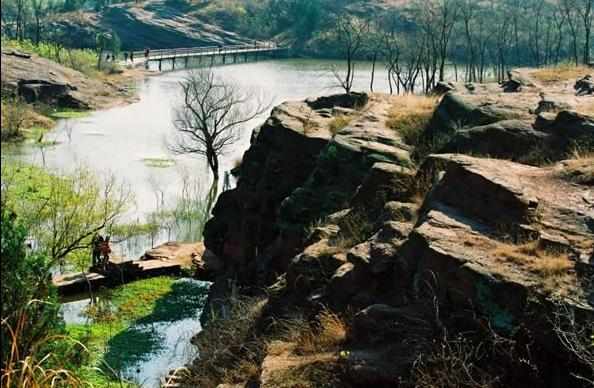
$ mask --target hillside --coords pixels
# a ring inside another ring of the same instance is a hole
[[[167,48],[196,46],[240,44],[253,41],[253,39],[275,39],[288,42],[296,39],[294,30],[300,19],[297,15],[287,15],[287,10],[279,10],[279,15],[267,19],[261,15],[268,12],[263,7],[249,0],[194,2],[163,0],[148,0],[141,3],[122,3],[111,5],[98,12],[88,10],[59,14],[53,18],[49,30],[55,30],[69,44],[94,48],[96,31],[115,31],[121,40],[123,49],[139,50],[146,47]],[[378,15],[394,6],[401,5],[404,1],[379,1],[351,1],[337,2],[327,11],[336,12],[346,9],[349,13],[363,17]],[[322,27],[316,23],[313,27],[312,34]],[[69,40],[76,36],[76,40]]]
[[[126,3],[110,6],[101,12],[94,12],[90,11],[62,14],[52,22],[52,28],[60,31],[63,36],[77,36],[77,44],[88,47],[95,47],[95,34],[99,31],[115,31],[122,42],[122,49],[139,50],[147,47],[166,48],[201,46],[224,44],[239,44],[250,41],[234,32],[225,30],[215,23],[208,22],[196,11],[192,11],[190,7],[173,2],[158,0],[151,0],[132,6]]]

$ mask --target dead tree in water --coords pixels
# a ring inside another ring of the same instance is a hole
[[[270,105],[262,103],[262,99],[252,93],[242,91],[235,86],[215,76],[211,69],[193,71],[181,82],[183,101],[175,114],[174,124],[179,136],[171,147],[172,151],[182,154],[194,154],[204,156],[214,177],[215,185],[219,178],[219,157],[239,140],[241,130],[245,124],[264,113]]]

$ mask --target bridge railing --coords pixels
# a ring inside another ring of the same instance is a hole
[[[147,51],[134,51],[130,53],[133,55],[134,60],[142,59],[147,60],[155,60],[180,56],[187,56],[203,54],[221,55],[229,53],[237,53],[247,51],[268,51],[282,49],[273,42],[258,42],[251,44],[220,46],[208,46],[184,48],[166,49],[149,49],[147,57]]]

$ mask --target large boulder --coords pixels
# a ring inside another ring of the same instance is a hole
[[[513,92],[520,92],[525,87],[534,87],[535,85],[527,76],[519,71],[512,70],[507,73],[508,79],[504,82],[502,84],[503,91],[508,93]]]
[[[311,99],[307,100],[307,104],[313,109],[317,110],[324,109],[332,109],[337,107],[354,109],[355,108],[361,108],[368,104],[369,96],[365,93],[357,93],[353,92],[348,94],[338,94],[327,96],[322,96],[315,99]]]
[[[2,69],[2,92],[15,95],[19,95],[26,101],[30,103],[40,103],[69,108],[79,109],[102,108],[110,106],[116,103],[121,99],[128,99],[127,91],[110,83],[91,78],[80,72],[33,54],[22,53],[12,50],[3,50],[1,55]]]
[[[590,255],[594,245],[593,233],[594,223],[594,209],[591,205],[593,193],[587,185],[575,185],[560,178],[555,167],[538,168],[503,160],[478,158],[462,155],[441,154],[429,157],[421,170],[444,171],[443,176],[427,196],[423,209],[425,214],[437,204],[442,204],[455,209],[460,213],[484,225],[510,233],[512,238],[521,239],[526,237],[539,238],[549,241],[556,241],[577,256]]]
[[[574,87],[577,96],[591,95],[594,94],[594,80],[593,80],[591,75],[587,75],[581,79],[578,79],[575,84]]]
[[[516,118],[517,114],[514,110],[507,107],[503,108],[489,102],[480,102],[472,101],[460,93],[450,92],[444,95],[437,107],[430,121],[424,136],[427,142],[436,146],[447,144],[456,131],[463,128],[469,128],[491,124],[503,120]]]
[[[477,155],[483,155],[498,158],[503,158],[515,160],[525,160],[532,152],[539,151],[546,146],[551,136],[547,133],[540,131],[534,129],[531,124],[525,121],[517,120],[505,120],[490,124],[457,131],[451,140],[445,146],[441,151],[448,153],[469,153]]]
[[[573,111],[564,110],[558,113],[554,120],[547,125],[545,123],[542,130],[550,133],[557,138],[559,142],[567,144],[576,142],[581,140],[588,141],[591,143],[594,138],[594,117]]]

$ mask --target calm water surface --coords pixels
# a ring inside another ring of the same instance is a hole
[[[175,281],[174,286],[181,290],[175,301],[164,300],[163,303],[174,303],[177,309],[182,310],[173,319],[152,319],[144,317],[135,322],[108,342],[104,358],[108,359],[119,355],[110,355],[110,343],[117,340],[119,335],[119,342],[126,341],[127,336],[141,335],[154,344],[155,350],[148,353],[139,353],[134,350],[130,351],[137,361],[131,362],[125,362],[126,367],[121,372],[124,378],[137,383],[144,388],[159,388],[161,379],[171,370],[182,367],[198,356],[196,348],[189,340],[201,330],[200,316],[202,312],[204,298],[197,297],[196,292],[206,293],[209,287],[208,283],[186,278]],[[92,324],[92,320],[85,314],[91,303],[87,295],[78,295],[62,302],[61,311],[66,323],[70,325],[79,325]],[[103,294],[99,293],[98,298],[102,298]]]
[[[84,164],[100,174],[113,174],[130,185],[135,195],[136,205],[129,215],[131,219],[142,219],[159,205],[173,202],[181,189],[184,176],[196,178],[207,188],[209,182],[208,173],[205,161],[199,157],[174,155],[168,150],[167,144],[173,141],[175,134],[173,124],[174,110],[181,100],[179,83],[188,73],[183,70],[146,78],[138,84],[139,101],[132,104],[94,113],[87,117],[60,121],[56,129],[46,136],[46,140],[58,140],[58,145],[41,150],[34,146],[26,146],[18,151],[19,159],[42,165],[57,172],[70,171],[80,164]],[[301,99],[340,91],[329,68],[336,63],[314,60],[273,60],[216,67],[214,71],[220,76],[237,84],[240,88],[261,93],[272,106],[284,101]],[[224,171],[230,170],[249,146],[251,130],[267,118],[268,113],[245,126],[240,141],[222,157],[221,164]],[[368,90],[370,64],[359,64],[356,82],[356,90]],[[167,159],[175,161],[166,167],[150,166],[145,159]],[[383,75],[376,74],[376,91],[387,91],[387,81]]]

